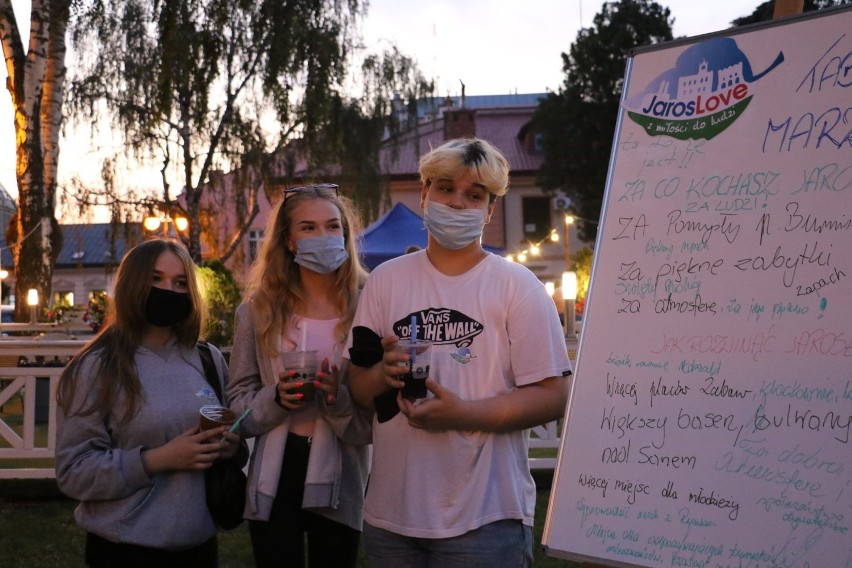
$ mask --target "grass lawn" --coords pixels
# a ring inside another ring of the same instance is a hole
[[[84,567],[83,560],[84,534],[75,524],[73,518],[74,503],[61,495],[56,486],[55,479],[42,480],[0,480],[0,533],[3,544],[0,554],[0,565],[4,568],[67,568]],[[220,567],[225,568],[253,567],[247,524],[243,524],[233,531],[219,533]],[[537,496],[535,534],[536,550],[534,566],[544,568],[578,568],[580,564],[544,556],[539,549],[551,478],[550,472],[536,472],[536,479],[539,489]],[[359,566],[366,567],[362,552]]]
[[[84,567],[83,554],[85,535],[75,524],[73,518],[74,502],[60,494],[54,479],[0,479],[0,533],[2,540],[0,551],[0,568],[41,568],[56,567],[67,568]],[[536,545],[534,566],[544,568],[578,568],[579,564],[545,556],[539,548],[552,479],[551,471],[535,471],[534,475],[538,488],[534,531]],[[231,532],[221,532],[219,536],[220,568],[254,567],[247,525],[243,524]],[[22,430],[20,401],[9,401],[0,412],[0,417],[20,436]],[[53,459],[6,459],[0,467],[53,467]],[[36,424],[36,446],[46,446],[46,424]],[[557,449],[532,449],[531,457],[556,457]],[[367,567],[362,549],[358,567]],[[8,447],[4,440],[0,439],[0,447]]]

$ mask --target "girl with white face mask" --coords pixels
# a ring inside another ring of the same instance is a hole
[[[257,438],[251,461],[246,512],[257,567],[280,565],[282,553],[299,565],[309,556],[311,566],[355,566],[362,524],[362,504],[368,469],[369,414],[355,407],[348,390],[348,377],[341,355],[355,309],[358,293],[365,277],[355,245],[357,217],[352,206],[333,184],[287,188],[271,213],[263,243],[252,269],[245,302],[238,308],[235,321],[235,339],[230,362],[231,378],[227,390],[229,405],[238,413],[252,406],[253,411],[243,426],[245,434]],[[311,385],[282,364],[281,352],[316,351],[320,367]],[[303,550],[307,534],[308,550]]]

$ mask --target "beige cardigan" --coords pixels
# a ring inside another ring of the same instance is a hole
[[[268,520],[277,489],[289,426],[289,411],[275,402],[277,378],[274,373],[272,360],[261,352],[248,303],[244,303],[236,310],[234,342],[229,365],[230,371],[226,391],[227,404],[239,414],[249,407],[253,407],[253,412],[243,423],[241,430],[246,437],[255,437],[255,443],[250,460],[245,518],[255,520]],[[341,369],[342,376],[336,404],[330,406],[320,403],[320,417],[315,424],[302,507],[361,531],[363,498],[369,472],[372,414],[355,406],[347,387],[348,373]]]

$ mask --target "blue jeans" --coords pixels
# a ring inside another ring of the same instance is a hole
[[[533,543],[532,528],[524,525],[520,520],[504,520],[488,524],[457,537],[438,539],[408,537],[365,524],[363,530],[363,540],[370,568],[531,568],[533,560]]]

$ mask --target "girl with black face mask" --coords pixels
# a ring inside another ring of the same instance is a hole
[[[239,437],[220,428],[199,432],[199,408],[219,401],[207,382],[196,344],[202,325],[202,303],[191,258],[182,244],[158,239],[140,244],[127,253],[118,270],[104,328],[67,366],[59,383],[56,461],[56,476],[61,490],[80,502],[74,517],[87,534],[85,559],[88,566],[190,566],[213,567],[217,565],[216,528],[206,506],[204,472],[215,460],[233,457],[239,446]],[[220,351],[210,346],[220,377],[227,378],[227,369]]]
[[[367,476],[371,417],[356,409],[349,395],[347,369],[342,367],[342,351],[355,309],[357,294],[365,278],[355,246],[356,216],[350,202],[332,184],[287,189],[271,213],[263,244],[252,270],[245,301],[236,312],[234,343],[230,361],[229,405],[239,413],[250,406],[254,410],[244,424],[246,435],[257,435],[248,484],[247,515],[256,566],[303,565],[307,555],[310,567],[355,567],[362,521],[361,508]],[[281,352],[316,351],[321,368],[305,392],[305,379],[294,380],[294,369],[283,366]]]

